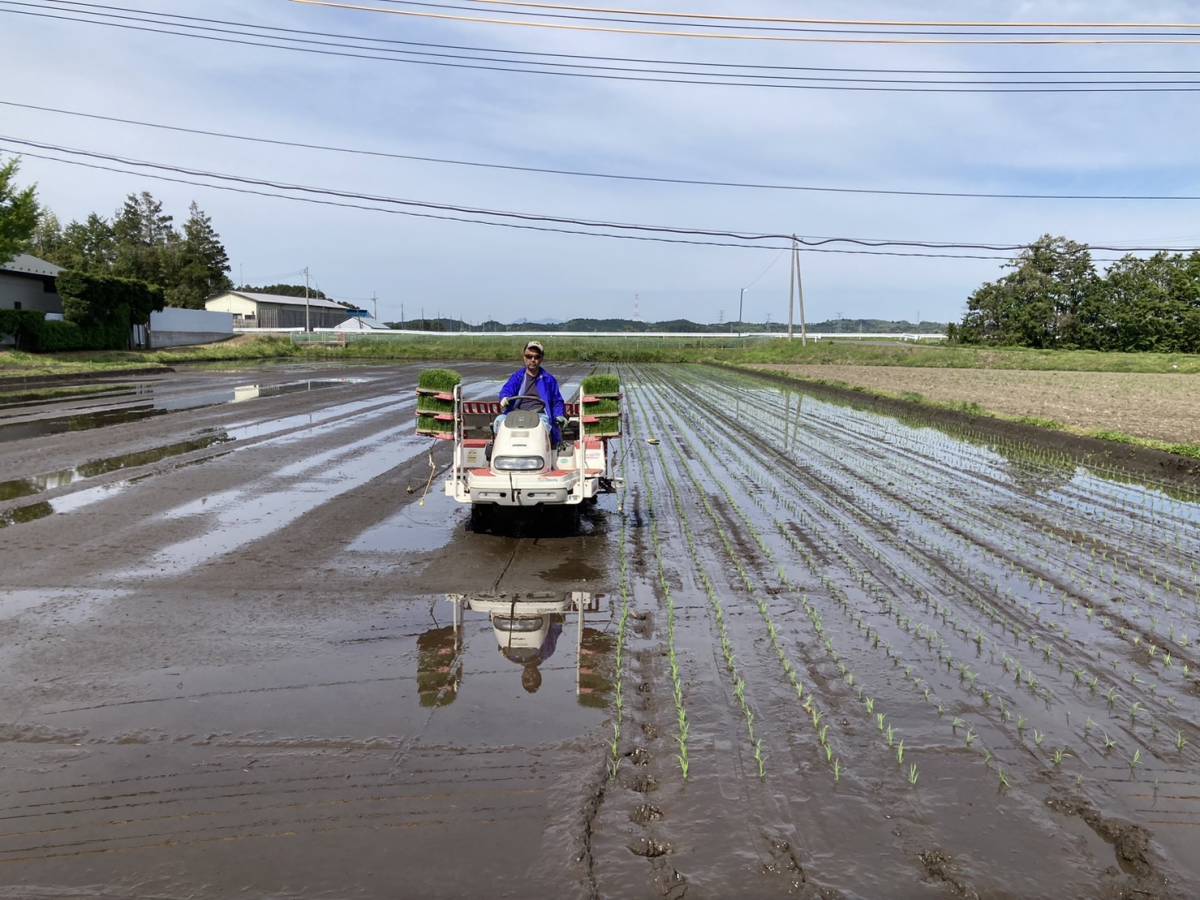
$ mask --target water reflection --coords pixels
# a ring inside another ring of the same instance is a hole
[[[543,686],[543,668],[550,670],[549,661],[557,655],[559,659],[573,643],[575,651],[575,692],[579,705],[600,708],[607,706],[613,688],[610,658],[616,640],[608,633],[586,625],[586,618],[601,616],[603,595],[584,592],[529,592],[508,594],[448,594],[447,599],[453,607],[452,625],[427,630],[418,637],[418,689],[421,705],[431,707],[447,706],[456,700],[465,676],[467,624],[487,619],[498,654],[513,669],[502,668],[498,675],[519,670],[519,682],[526,693],[536,694]]]
[[[307,392],[367,381],[360,378],[340,378],[336,379],[311,379],[283,384],[264,386],[253,384],[218,390],[164,397],[122,408],[0,425],[0,442],[12,441],[57,434],[87,430],[142,420],[181,411],[228,404],[236,404],[251,400],[301,392]],[[143,387],[137,392],[154,394],[154,387]]]

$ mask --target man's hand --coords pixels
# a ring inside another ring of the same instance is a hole
[[[568,422],[567,417],[563,416],[558,416],[556,419],[556,423],[560,431],[565,428]]]
[[[511,402],[513,398],[511,397],[505,397],[500,399],[499,404],[500,402],[501,412],[505,411],[507,407]]]

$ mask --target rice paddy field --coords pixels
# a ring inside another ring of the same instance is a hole
[[[1196,898],[1200,888],[1200,477],[1138,446],[1075,456],[1083,438],[853,395],[709,365],[548,365],[563,386],[622,436],[609,445],[616,488],[574,519],[536,510],[480,524],[442,491],[452,443],[419,435],[444,427],[445,391],[459,379],[467,400],[492,399],[516,365],[445,361],[440,376],[423,364],[279,364],[222,372],[200,369],[111,380],[105,390],[25,392],[0,407],[0,898],[456,897],[655,898]],[[536,623],[519,633],[515,609],[535,603]]]
[[[1133,483],[1120,472],[1088,471],[1054,451],[959,439],[745,377],[698,368],[647,368],[625,371],[630,435],[620,548],[623,608],[611,760],[619,803],[605,803],[600,819],[645,819],[641,849],[660,884],[736,885],[741,877],[805,896],[976,896],[999,897],[1195,896],[1200,887],[1200,683],[1197,618],[1200,599],[1200,506],[1192,492]]]

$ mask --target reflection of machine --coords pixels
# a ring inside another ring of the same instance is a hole
[[[577,694],[607,693],[592,682],[597,666],[589,664],[585,673],[583,661],[602,651],[608,642],[603,634],[584,628],[584,614],[600,612],[600,596],[584,592],[561,593],[545,592],[531,592],[520,594],[469,595],[451,594],[446,597],[454,606],[454,633],[461,635],[465,612],[476,612],[488,615],[499,651],[504,657],[523,667],[522,682],[528,692],[535,692],[541,685],[539,666],[554,654],[558,640],[572,611],[577,614]]]

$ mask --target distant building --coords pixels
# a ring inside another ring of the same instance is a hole
[[[335,327],[334,330],[340,332],[357,332],[390,331],[387,326],[371,318],[357,316],[353,316]]]
[[[63,271],[61,267],[27,254],[20,254],[13,259],[0,265],[0,309],[31,310],[54,314],[63,314],[63,302],[56,289],[56,276]]]
[[[238,291],[228,291],[210,298],[205,304],[206,311],[233,313],[233,324],[235,329],[270,328],[306,328],[306,302],[308,307],[308,325],[312,328],[333,328],[343,323],[353,315],[361,315],[365,312],[347,304],[325,299],[299,297]]]

